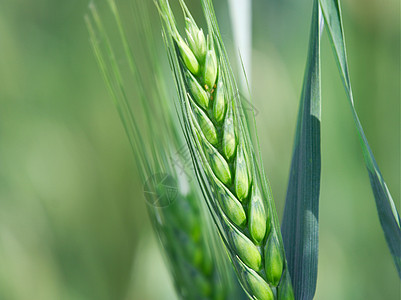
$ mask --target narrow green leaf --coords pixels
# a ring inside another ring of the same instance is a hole
[[[401,239],[400,218],[395,206],[391,195],[383,178],[375,159],[366,137],[354,106],[353,96],[348,68],[345,42],[342,21],[340,4],[338,0],[320,0],[321,7],[327,24],[329,34],[335,55],[344,85],[350,104],[356,128],[358,132],[360,142],[366,166],[368,171],[371,184],[381,225],[383,229],[387,243],[394,260],[398,273],[401,279]]]
[[[293,284],[295,299],[313,299],[316,289],[318,254],[318,240],[319,200],[321,169],[321,139],[320,134],[321,112],[321,97],[320,82],[321,78],[320,67],[320,35],[323,24],[319,27],[322,18],[318,0],[314,1],[310,35],[308,57],[306,67],[298,117],[297,126],[285,206],[282,230],[284,244],[289,270]]]

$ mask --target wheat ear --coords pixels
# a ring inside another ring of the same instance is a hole
[[[237,287],[231,283],[231,268],[227,263],[226,254],[217,242],[218,236],[211,230],[210,217],[203,208],[199,199],[201,193],[177,167],[177,160],[183,160],[179,149],[182,145],[178,138],[179,125],[174,124],[172,110],[165,109],[169,100],[163,87],[164,83],[154,61],[142,63],[156,75],[151,78],[143,78],[139,81],[136,75],[126,77],[120,69],[114,49],[96,7],[92,4],[90,8],[90,16],[85,16],[91,40],[91,44],[106,84],[116,105],[130,141],[138,167],[138,171],[145,185],[148,203],[148,212],[159,237],[165,253],[176,290],[182,299],[210,299],[219,300],[236,298],[238,291]],[[133,74],[139,71],[128,45],[125,32],[114,0],[108,0],[119,30],[125,60],[128,64]],[[152,125],[155,121],[148,112],[156,106],[161,110],[153,113],[159,116],[158,123],[161,129],[157,133]],[[128,93],[122,79],[127,79],[134,84],[137,95]],[[145,84],[154,86],[156,78],[158,89],[156,93],[146,94]],[[141,43],[143,47],[148,43],[146,51],[153,60],[151,48],[153,44],[148,40]],[[129,108],[132,102],[139,108],[134,111]],[[141,113],[145,118],[134,118]],[[163,178],[154,178],[158,174],[163,175]],[[145,13],[145,7],[137,10]],[[168,200],[164,203],[160,203],[160,199]]]
[[[217,225],[230,254],[242,286],[251,298],[263,300],[278,299],[294,299],[292,288],[287,270],[280,230],[270,192],[263,184],[265,180],[252,147],[250,136],[236,88],[219,35],[212,8],[211,1],[202,1],[209,28],[207,38],[195,22],[183,0],[179,0],[186,19],[186,40],[179,34],[168,0],[160,0],[158,7],[165,25],[164,32],[171,62],[181,100],[183,126],[192,154],[193,161],[198,172],[198,177]]]

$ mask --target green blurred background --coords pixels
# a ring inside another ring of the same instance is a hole
[[[55,0],[2,0],[0,4],[0,299],[10,300],[41,299],[69,299],[76,300],[99,299],[175,299],[174,292],[147,215],[142,188],[124,131],[101,77],[91,50],[83,17],[87,11],[88,0],[59,1]],[[324,32],[322,44],[322,184],[321,189],[319,275],[316,299],[400,299],[400,283],[382,233],[352,118],[327,36]],[[283,0],[253,0],[253,57],[252,86],[253,100],[258,111],[257,123],[266,170],[270,178],[280,217],[283,209],[300,91],[306,58],[312,1]],[[400,188],[400,1],[344,0],[342,5],[351,76],[357,109],[375,156],[399,210]],[[225,1],[218,1],[216,9],[228,47],[233,46]],[[152,23],[159,27],[159,20],[154,12]]]

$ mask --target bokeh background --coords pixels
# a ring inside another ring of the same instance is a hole
[[[0,299],[8,300],[47,299],[85,300],[94,299],[175,299],[174,291],[147,216],[142,184],[137,176],[133,157],[121,123],[103,82],[91,50],[83,17],[87,12],[88,0],[59,0],[2,0],[0,4]],[[316,299],[400,299],[400,283],[380,227],[374,202],[352,118],[326,33],[322,40],[322,176],[320,214],[320,247],[318,283]],[[253,100],[258,111],[257,122],[265,166],[270,179],[280,216],[283,209],[299,99],[307,51],[312,1],[283,0],[253,0],[253,37],[252,88]],[[399,210],[400,190],[400,1],[343,0],[342,5],[351,76],[357,110],[378,163]],[[219,0],[216,9],[227,46],[233,46],[226,2]],[[160,22],[155,12],[152,19],[156,32]],[[187,2],[196,9],[200,9],[196,0]]]

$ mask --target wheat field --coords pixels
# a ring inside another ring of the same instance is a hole
[[[89,41],[84,16],[88,11],[88,1],[65,1],[51,0],[27,1],[19,0],[0,3],[0,181],[0,299],[60,299],[86,300],[93,299],[178,299],[148,217],[142,182],[125,133],[98,69]],[[322,35],[322,180],[321,185],[319,275],[315,299],[400,299],[399,281],[379,223],[372,193],[349,108],[327,36]],[[312,1],[261,1],[253,0],[252,91],[263,162],[272,187],[278,218],[282,219],[300,94],[308,45]],[[400,3],[394,0],[384,2],[343,0],[342,5],[349,62],[356,107],[377,161],[400,212],[400,94]],[[239,70],[226,1],[219,1],[215,8],[223,38],[235,72]],[[155,8],[151,16],[155,36],[159,36],[160,66],[169,74],[169,68],[160,33],[160,19]],[[120,10],[128,23],[127,28],[136,26],[131,18],[131,1],[119,0]],[[195,20],[203,20],[199,1],[187,1]],[[97,0],[100,13],[108,10],[107,5]],[[178,3],[174,3],[174,9],[179,11]],[[106,27],[112,20],[105,20]],[[174,90],[173,79],[169,83]]]

